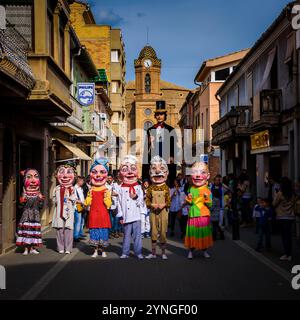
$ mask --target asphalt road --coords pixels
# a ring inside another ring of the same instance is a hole
[[[145,299],[149,300],[170,299],[182,300],[197,299],[205,300],[236,299],[253,299],[257,300],[266,299],[300,299],[300,290],[296,291],[291,286],[292,275],[290,271],[291,264],[283,266],[281,262],[276,264],[277,260],[256,252],[244,242],[240,241],[236,242],[231,240],[229,236],[223,241],[217,241],[210,250],[211,258],[206,260],[200,255],[191,260],[186,259],[187,253],[180,238],[169,239],[167,251],[170,260],[164,261],[159,257],[155,260],[147,260],[139,261],[133,256],[128,259],[120,260],[121,246],[122,239],[111,240],[107,258],[99,257],[95,259],[90,257],[91,250],[87,244],[82,242],[76,245],[72,255],[59,255],[55,250],[55,235],[53,230],[44,236],[45,245],[41,250],[40,255],[34,255],[22,256],[22,254],[13,252],[0,257],[0,264],[6,268],[7,280],[7,290],[0,290],[0,300],[14,299],[32,300],[89,299],[93,300],[112,299]],[[151,244],[150,239],[143,239],[143,254],[149,254]]]

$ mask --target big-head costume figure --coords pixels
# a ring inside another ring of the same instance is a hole
[[[20,206],[22,210],[22,216],[19,222],[18,227],[16,245],[25,247],[24,253],[22,254],[27,255],[28,253],[37,254],[40,252],[35,249],[36,246],[41,246],[42,244],[41,226],[40,217],[40,211],[43,205],[44,197],[40,191],[40,176],[37,170],[33,169],[27,169],[21,173],[23,176],[23,180],[24,186],[22,195],[20,199]]]
[[[141,214],[147,214],[147,209],[145,205],[143,192],[142,188],[137,181],[138,179],[137,157],[131,155],[127,155],[122,159],[120,167],[120,179],[122,182],[120,186],[115,190],[118,194],[117,216],[124,227],[124,236],[122,253],[121,258],[128,258],[130,253],[131,235],[134,243],[134,253],[139,259],[143,259],[143,255],[141,253],[142,249],[141,228]]]
[[[189,250],[188,258],[193,258],[193,249],[203,250],[205,259],[210,257],[206,250],[213,245],[212,232],[210,221],[210,208],[212,204],[212,198],[210,189],[208,187],[208,180],[210,176],[208,166],[205,162],[196,162],[192,167],[192,186],[186,199],[187,203],[191,205],[189,212],[185,241],[185,245]]]
[[[170,193],[169,188],[166,183],[168,176],[168,167],[166,162],[160,156],[156,156],[151,160],[150,169],[150,177],[152,184],[147,190],[146,199],[146,204],[150,211],[151,234],[152,246],[152,253],[146,257],[150,259],[156,258],[156,247],[159,233],[159,237],[162,253],[162,259],[168,259],[165,253],[166,245],[166,234],[168,226],[168,211],[171,202],[170,197]]]
[[[64,253],[68,254],[72,252],[73,244],[74,215],[76,207],[76,202],[77,198],[75,192],[74,183],[77,175],[76,173],[75,164],[71,163],[67,163],[59,166],[56,171],[56,176],[58,184],[54,190],[53,195],[53,203],[55,207],[54,210],[52,222],[52,227],[56,229],[57,250],[60,254]]]
[[[90,232],[90,244],[94,250],[92,257],[95,258],[99,255],[106,257],[107,255],[104,249],[108,247],[109,231],[111,227],[111,223],[109,214],[108,209],[112,206],[111,191],[107,189],[106,184],[109,168],[108,161],[109,160],[103,157],[95,160],[90,170],[90,182],[92,187],[88,194],[84,204],[88,207],[90,207],[88,225]]]
[[[143,165],[143,178],[149,178],[149,165],[152,158],[157,155],[164,159],[168,165],[169,175],[168,174],[169,181],[174,181],[176,177],[176,165],[174,162],[175,147],[177,138],[176,137],[175,129],[171,126],[166,123],[167,117],[167,113],[165,101],[156,101],[156,109],[154,113],[155,119],[158,122],[147,130],[147,138],[148,142],[147,147],[147,156],[143,158],[149,163]]]

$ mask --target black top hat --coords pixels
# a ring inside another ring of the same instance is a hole
[[[163,112],[167,113],[165,101],[161,100],[162,101],[156,101],[156,108],[155,113]]]

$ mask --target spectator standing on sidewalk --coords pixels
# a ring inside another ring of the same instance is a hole
[[[174,187],[170,189],[170,192],[171,204],[169,212],[170,222],[170,237],[174,236],[175,225],[177,217],[181,215],[182,204],[183,206],[182,198],[183,198],[181,194],[183,192],[181,187],[180,184],[180,180],[176,179],[174,181]]]
[[[257,198],[257,203],[255,205],[253,209],[253,213],[252,216],[255,221],[256,228],[255,233],[258,234],[259,232],[259,220],[261,215],[260,211],[262,202],[262,198],[260,197]]]
[[[217,235],[219,232],[220,236],[220,240],[224,240],[224,233],[222,227],[221,215],[220,196],[221,198],[220,190],[216,189],[215,188],[212,192],[212,206],[210,210],[211,212],[211,216],[212,230],[213,240],[216,241],[217,239]]]
[[[219,216],[220,221],[220,225],[223,225],[224,211],[224,193],[225,187],[222,182],[222,177],[219,173],[214,179],[214,181],[211,187],[211,189],[212,195],[214,190],[218,190],[219,192],[220,211],[220,218]]]
[[[241,191],[242,192],[241,201],[241,207],[242,223],[241,227],[246,227],[250,224],[252,219],[251,214],[251,209],[250,205],[252,196],[251,197],[250,186],[250,182],[247,170],[244,169],[239,177],[239,183],[238,187]]]
[[[150,224],[150,210],[148,207],[145,213],[141,213],[141,233],[142,239],[145,238],[150,238],[151,225]],[[142,188],[144,196],[144,201],[146,201],[146,197],[147,189],[148,189],[150,185],[150,181],[147,179],[145,179],[142,184]]]
[[[283,245],[284,253],[280,258],[280,260],[284,260],[291,261],[292,257],[291,258],[292,252],[292,230],[293,224],[295,220],[294,209],[295,203],[295,199],[292,182],[288,177],[282,177],[280,185],[280,191],[276,195],[273,201],[273,205],[276,211],[277,218],[280,224],[280,229],[282,240]]]
[[[77,198],[75,211],[74,214],[74,235],[73,233],[74,238],[74,242],[79,242],[80,238],[83,234],[84,220],[83,216],[84,210],[84,203],[85,199],[84,194],[82,187],[84,183],[84,178],[80,176],[78,176],[76,182],[75,189],[75,193]]]
[[[111,222],[111,228],[109,232],[109,238],[119,238],[118,232],[117,232],[119,220],[116,216],[116,205],[117,197],[113,195],[114,180],[112,174],[108,174],[107,178],[106,187],[111,193],[112,195],[112,204],[109,210],[108,209],[109,213]]]
[[[256,251],[260,251],[263,247],[263,241],[265,236],[266,244],[266,248],[269,249],[271,248],[271,221],[273,216],[273,212],[269,202],[268,198],[264,198],[266,199],[260,199],[260,204],[257,208],[259,215],[256,219],[258,228],[258,239],[257,244]]]

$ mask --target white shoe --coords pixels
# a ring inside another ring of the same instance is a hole
[[[210,258],[210,255],[206,252],[208,251],[204,251],[203,254],[204,258]]]
[[[23,253],[24,256],[28,255],[28,249],[25,249],[25,251]]]
[[[59,254],[64,254],[64,250],[61,250],[60,249]]]
[[[188,259],[193,259],[193,255],[192,251],[189,251],[188,255]]]
[[[69,251],[65,251],[65,254],[71,254],[71,252]]]
[[[35,254],[36,255],[40,253],[40,252],[35,249],[31,249],[30,252],[30,254]]]
[[[147,254],[146,259],[156,259],[157,257],[158,256],[154,255],[152,253],[148,255]]]
[[[120,259],[125,259],[129,258],[129,256],[124,254],[123,253],[120,257]]]
[[[107,253],[106,252],[102,252],[102,255],[100,255],[104,258],[106,258],[107,257]]]
[[[98,252],[96,250],[93,255],[90,257],[96,258],[98,256]]]
[[[141,254],[140,254],[136,257],[140,260],[143,260],[144,258],[145,257]]]
[[[162,254],[162,259],[164,260],[168,260],[168,258],[166,254]]]

